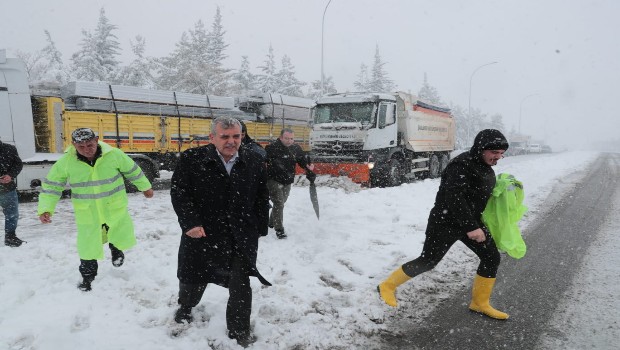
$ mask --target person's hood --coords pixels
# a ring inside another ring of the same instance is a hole
[[[494,129],[485,129],[480,131],[475,138],[474,143],[470,150],[470,154],[474,156],[480,156],[483,150],[507,150],[509,146],[508,142],[504,135],[498,130]]]

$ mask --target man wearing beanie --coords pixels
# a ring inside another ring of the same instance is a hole
[[[463,153],[451,160],[442,175],[434,206],[431,210],[426,231],[426,237],[421,255],[417,258],[402,265],[377,287],[382,300],[390,306],[397,307],[396,288],[413,277],[433,269],[441,260],[456,241],[461,241],[479,257],[480,261],[473,284],[472,297],[469,309],[495,319],[504,320],[510,316],[493,308],[489,301],[500,262],[500,255],[489,231],[482,222],[482,214],[495,186],[496,179],[493,167],[508,148],[508,142],[500,131],[493,129],[485,129],[478,133],[470,150]]]

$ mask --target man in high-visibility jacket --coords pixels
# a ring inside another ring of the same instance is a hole
[[[84,280],[77,287],[84,291],[90,291],[92,282],[97,274],[98,266],[97,261],[104,258],[103,244],[109,242],[113,266],[120,267],[124,261],[123,251],[134,246],[136,242],[133,223],[127,209],[128,202],[124,182],[124,178],[132,182],[148,199],[153,196],[151,184],[137,164],[121,150],[99,141],[94,132],[88,128],[78,128],[72,134],[72,146],[67,149],[62,157],[54,164],[43,183],[38,205],[38,213],[41,223],[51,223],[51,217],[68,181],[71,188],[71,196],[78,233],[77,239],[78,253],[81,261],[79,270]]]

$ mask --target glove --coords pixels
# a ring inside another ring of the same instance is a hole
[[[315,183],[314,182],[316,178],[316,173],[312,172],[314,171],[307,170],[306,173],[306,177],[311,183]]]

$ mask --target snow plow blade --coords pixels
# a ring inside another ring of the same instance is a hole
[[[370,181],[370,171],[367,164],[361,163],[315,163],[313,172],[319,175],[346,176],[356,183],[365,185],[369,185]],[[300,172],[301,168],[297,167],[297,174],[303,174],[303,171]]]

